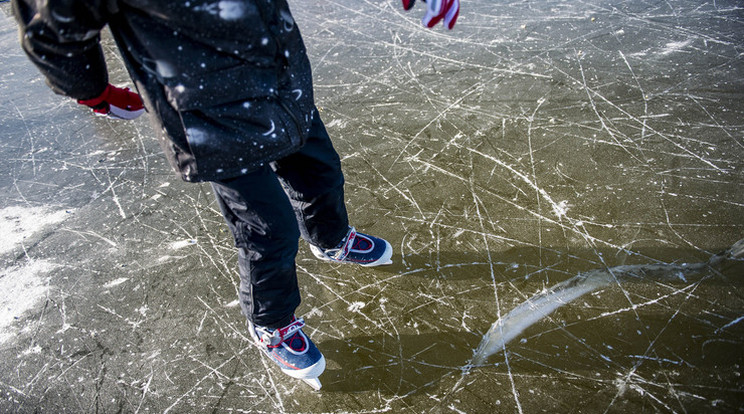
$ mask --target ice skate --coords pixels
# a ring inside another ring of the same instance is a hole
[[[293,318],[293,322],[283,328],[275,329],[270,329],[249,323],[249,330],[256,344],[285,374],[303,381],[315,390],[320,390],[321,384],[318,378],[325,369],[326,363],[323,355],[309,338],[303,333],[302,329],[305,325],[304,320],[300,318]]]
[[[346,236],[338,246],[334,248],[325,250],[313,245],[310,246],[313,253],[318,259],[340,263],[352,263],[367,267],[391,264],[392,251],[392,247],[386,240],[361,233],[357,233],[354,227],[350,227],[349,231]]]

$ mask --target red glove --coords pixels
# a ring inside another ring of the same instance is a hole
[[[112,119],[119,119],[130,120],[139,117],[144,111],[143,103],[139,95],[131,91],[127,88],[119,88],[109,84],[102,94],[98,97],[86,100],[78,100],[77,103],[90,107],[96,115],[106,116]]]
[[[430,29],[442,20],[445,26],[451,30],[454,26],[459,14],[460,5],[458,0],[422,0],[427,3],[427,10],[422,20],[422,24]],[[410,10],[413,6],[416,0],[402,0],[403,6],[405,10]]]

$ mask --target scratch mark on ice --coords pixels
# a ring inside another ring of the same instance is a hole
[[[174,250],[180,249],[188,246],[197,244],[197,240],[195,239],[188,239],[176,242],[175,242],[170,245],[170,248]]]
[[[103,285],[104,288],[108,289],[122,284],[129,280],[130,279],[126,278],[122,277],[114,280]]]
[[[645,278],[679,280],[679,273],[690,273],[699,271],[709,266],[713,267],[726,259],[739,258],[744,254],[744,238],[724,252],[713,256],[706,262],[686,265],[667,264],[626,265],[597,269],[579,274],[527,299],[503,317],[499,317],[486,334],[475,351],[472,362],[473,366],[483,365],[489,356],[504,349],[506,344],[519,335],[526,329],[560,307],[590,292],[609,285],[616,280],[620,282]]]

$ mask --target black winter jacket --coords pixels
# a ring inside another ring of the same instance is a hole
[[[15,14],[20,26],[22,46],[56,92],[77,99],[87,99],[98,96],[108,84],[107,70],[99,40],[100,31],[108,24],[130,74],[161,137],[161,146],[172,165],[185,181],[213,181],[241,175],[263,164],[294,152],[304,143],[315,110],[310,66],[302,39],[285,0],[13,0]]]

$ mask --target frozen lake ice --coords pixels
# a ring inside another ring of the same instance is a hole
[[[329,361],[320,393],[282,374],[249,345],[237,300],[236,255],[208,185],[183,184],[168,168],[146,119],[118,122],[94,117],[74,103],[54,95],[22,53],[8,3],[0,4],[0,51],[4,72],[0,82],[0,123],[2,255],[0,331],[0,412],[338,413],[419,412],[741,412],[744,408],[744,263],[733,258],[687,272],[684,266],[706,262],[744,237],[744,7],[738,1],[557,1],[519,2],[465,1],[454,31],[420,27],[421,7],[405,13],[397,1],[292,1],[314,68],[317,105],[343,161],[350,218],[357,229],[386,237],[395,249],[393,266],[372,269],[330,265],[315,260],[303,242],[297,259],[307,330]],[[550,312],[530,319],[515,336],[473,366],[476,350],[495,321],[516,313],[532,316],[529,299],[548,298]],[[560,295],[562,284],[584,274],[617,275],[617,269],[645,269],[637,275]],[[127,84],[128,79],[109,36],[104,36],[113,83]]]

